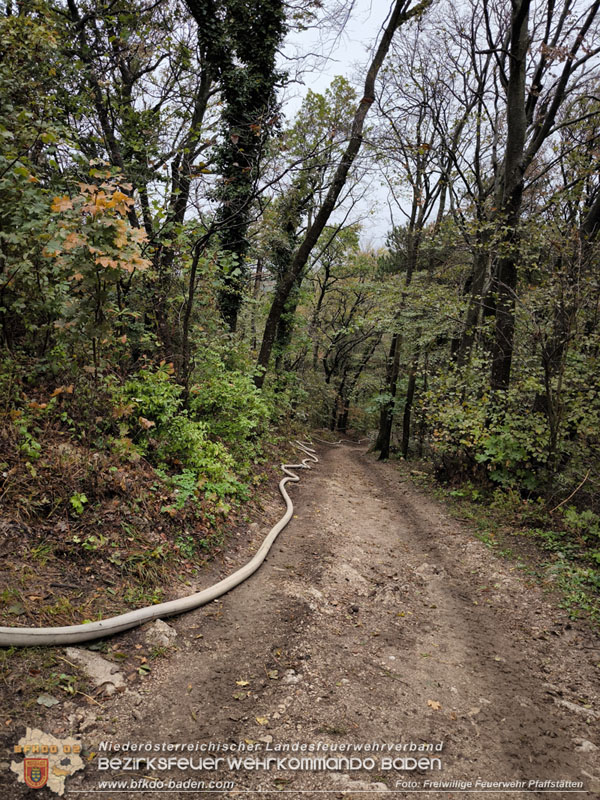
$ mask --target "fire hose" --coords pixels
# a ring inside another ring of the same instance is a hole
[[[292,517],[294,506],[285,487],[288,482],[299,482],[300,478],[293,470],[311,468],[309,461],[318,463],[318,459],[313,448],[304,442],[296,441],[295,445],[307,456],[298,464],[285,464],[280,466],[285,476],[279,483],[279,490],[286,505],[286,512],[271,529],[256,553],[249,562],[224,579],[209,587],[185,597],[138,609],[110,618],[98,621],[62,627],[34,628],[0,627],[0,646],[22,646],[63,645],[92,640],[110,636],[157,619],[183,613],[195,609],[212,601],[239,585],[253,574],[263,563],[278,535],[286,526]]]

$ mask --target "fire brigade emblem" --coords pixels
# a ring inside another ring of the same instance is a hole
[[[49,773],[49,762],[47,758],[26,758],[24,761],[24,780],[27,786],[34,788],[41,788],[47,784]]]

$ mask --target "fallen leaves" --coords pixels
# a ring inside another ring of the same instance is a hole
[[[47,694],[41,694],[37,699],[37,703],[46,707],[49,708],[58,704],[59,704],[59,700],[54,697]]]
[[[51,398],[56,397],[62,394],[73,394],[74,390],[74,386],[75,385],[71,384],[67,386],[60,386],[55,389],[50,396]]]
[[[432,708],[434,710],[440,710],[442,706],[440,702],[433,700],[428,700],[427,703],[428,707]]]

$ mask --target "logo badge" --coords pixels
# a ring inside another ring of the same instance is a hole
[[[24,780],[27,786],[34,788],[41,788],[47,784],[49,773],[49,763],[48,759],[36,758],[26,758],[24,761]]]

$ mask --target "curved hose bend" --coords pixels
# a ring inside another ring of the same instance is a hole
[[[262,564],[278,535],[288,523],[293,513],[293,504],[285,488],[287,482],[297,482],[301,479],[292,471],[299,469],[310,469],[309,460],[318,463],[318,459],[314,450],[305,443],[296,441],[296,445],[308,456],[299,464],[286,464],[281,467],[286,477],[280,481],[279,488],[286,505],[286,512],[270,531],[252,559],[234,573],[210,587],[185,597],[132,611],[118,616],[95,622],[70,626],[49,628],[22,628],[0,627],[0,646],[24,646],[61,645],[87,641],[115,634],[153,620],[193,610],[215,599],[229,591],[251,576]]]

